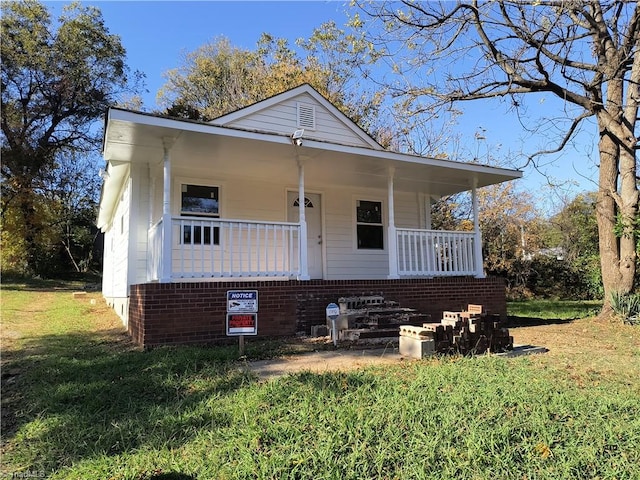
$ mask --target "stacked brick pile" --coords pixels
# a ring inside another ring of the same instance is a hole
[[[468,311],[459,312],[443,312],[443,317],[441,323],[425,323],[421,328],[407,325],[400,326],[400,353],[417,358],[421,358],[436,353],[484,354],[488,351],[494,353],[513,349],[513,337],[509,335],[508,329],[501,327],[499,321],[499,316],[484,314],[481,305],[469,305]]]

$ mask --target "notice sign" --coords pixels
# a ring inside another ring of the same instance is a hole
[[[331,303],[327,305],[326,310],[326,314],[327,318],[331,320],[335,320],[339,317],[340,311],[339,307],[336,303]]]
[[[258,313],[258,290],[231,290],[227,292],[227,313]]]
[[[227,313],[227,336],[242,335],[257,335],[257,314],[253,313],[245,313],[239,314]]]

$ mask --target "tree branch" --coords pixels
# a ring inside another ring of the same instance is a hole
[[[563,150],[566,146],[582,121],[592,116],[592,114],[588,112],[584,112],[576,118],[574,118],[571,125],[564,136],[559,144],[555,148],[546,150],[542,150],[529,155],[526,162],[522,167],[518,167],[518,169],[522,169],[529,165],[533,160],[535,158],[544,155],[557,153]]]

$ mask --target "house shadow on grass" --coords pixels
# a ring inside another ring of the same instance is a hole
[[[10,352],[3,369],[12,373],[7,377],[3,376],[3,445],[9,445],[8,451],[20,459],[21,467],[51,472],[84,459],[98,455],[115,455],[137,449],[173,449],[190,440],[202,429],[226,428],[233,422],[229,414],[210,401],[233,394],[238,388],[255,383],[252,375],[235,367],[232,348],[176,347],[144,351],[115,344],[123,340],[116,337],[111,341],[102,333],[75,333],[62,335],[49,335],[25,339],[22,350]],[[152,478],[163,479],[191,479],[183,474],[168,472]]]
[[[545,318],[522,316],[508,316],[506,322],[502,323],[504,327],[511,329],[522,327],[529,327],[549,325],[560,324],[570,324],[579,318],[560,319],[562,318]]]
[[[146,478],[145,480],[194,480],[197,478],[194,476],[181,473],[171,472],[158,473]]]

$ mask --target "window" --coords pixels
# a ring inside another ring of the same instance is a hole
[[[358,200],[356,206],[357,249],[373,249],[380,250],[384,249],[383,236],[384,232],[382,220],[382,202]]]
[[[202,216],[219,217],[219,187],[187,184],[181,185],[181,214],[184,216]],[[183,225],[182,234],[182,240],[183,244],[192,244],[219,245],[220,232],[218,227],[197,224],[202,222],[194,221],[194,223],[187,225]]]
[[[190,244],[219,245],[219,227],[192,225],[183,225],[183,244]],[[212,228],[213,230],[213,239],[212,236]]]
[[[312,202],[309,198],[305,197],[304,201],[306,209],[307,208],[313,208],[314,206]],[[293,204],[294,207],[299,207],[300,205],[299,198],[296,198]]]
[[[183,184],[181,196],[181,213],[185,215],[212,216],[219,216],[219,188],[210,186],[190,185]]]

